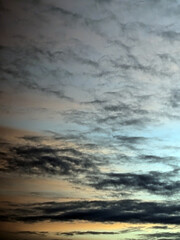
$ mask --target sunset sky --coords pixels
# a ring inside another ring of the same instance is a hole
[[[0,0],[0,156],[0,240],[150,240],[180,240],[180,80],[180,0]]]

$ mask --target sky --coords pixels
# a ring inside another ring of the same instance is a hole
[[[180,144],[180,43],[180,0],[26,0],[0,0],[0,156],[0,239],[5,240],[145,240],[180,240]]]

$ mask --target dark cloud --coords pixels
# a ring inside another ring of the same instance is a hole
[[[96,121],[101,124],[102,123],[110,125],[108,124],[114,124],[116,126],[118,125],[122,127],[136,127],[137,129],[140,128],[144,128],[147,124],[151,122],[151,120],[147,118],[133,118],[129,119],[125,118],[127,119],[122,120],[120,116],[116,115],[118,116],[114,115],[116,116],[108,116],[104,118],[100,118]]]
[[[101,178],[97,178],[95,183],[92,185],[98,189],[102,189],[107,190],[115,189],[117,191],[127,190],[131,190],[135,191],[136,190],[147,191],[151,193],[151,194],[170,195],[179,193],[180,181],[172,181],[169,177],[169,173],[163,173],[155,171],[153,172],[141,174],[129,173],[110,173]]]
[[[22,240],[26,239],[28,240],[45,239],[49,239],[48,234],[49,236],[48,232],[43,231],[39,232],[33,231],[19,231],[15,232],[11,231],[0,231],[0,235],[1,239],[6,240]]]
[[[80,231],[64,232],[57,234],[60,235],[73,236],[77,235],[88,235],[86,234],[91,235],[118,235],[125,234],[131,232],[139,231],[140,229],[141,228],[137,228],[133,227],[135,228],[129,228],[124,230],[118,231]]]
[[[79,173],[94,172],[98,171],[97,167],[93,162],[93,156],[88,155],[84,154],[77,150],[72,148],[57,148],[57,149],[46,146],[31,146],[25,145],[27,146],[12,147],[8,150],[12,153],[7,157],[3,154],[4,160],[6,162],[5,167],[0,171],[9,172],[14,172],[14,171],[25,174],[33,174],[38,175],[36,174],[58,175],[60,176],[65,175],[72,176],[78,172]]]
[[[146,234],[142,234],[142,236],[148,239],[153,239],[153,240],[157,239],[164,240],[178,240],[180,237],[180,233],[176,232],[172,233],[174,232],[159,232],[161,233],[157,232],[159,233]]]
[[[155,226],[153,227],[151,228],[153,229],[168,229],[168,226]]]
[[[124,126],[134,126],[141,127],[143,128],[147,123],[151,121],[150,119],[146,118],[135,118],[133,119],[125,120],[120,123]]]
[[[177,160],[177,158],[173,156],[165,156],[149,155],[140,155],[139,158],[145,161],[151,162],[154,163],[156,162],[161,163],[159,162],[171,164],[173,162]]]
[[[98,190],[106,190],[106,193],[119,195],[135,195],[135,191],[145,191],[149,193],[164,196],[177,195],[179,192],[180,183],[177,177],[179,173],[179,168],[174,168],[174,170],[166,172],[155,171],[147,172],[148,171],[133,173],[134,172],[120,173],[115,172],[103,173],[100,167],[111,166],[112,161],[119,162],[119,158],[123,163],[133,161],[134,158],[121,154],[113,156],[109,155],[96,153],[96,151],[101,151],[101,147],[105,147],[106,141],[98,144],[86,143],[79,143],[76,147],[59,145],[55,147],[43,144],[43,140],[49,141],[52,140],[58,144],[59,138],[54,134],[50,139],[37,136],[25,136],[21,138],[26,142],[17,146],[10,144],[4,144],[4,150],[0,152],[1,158],[1,167],[0,171],[9,173],[16,172],[16,174],[26,174],[35,176],[39,175],[53,177],[62,177],[67,179],[71,182],[77,183],[84,186],[90,186]],[[134,145],[142,145],[151,139],[142,137],[138,137],[118,135],[113,138],[117,138],[117,143],[120,141],[123,147],[127,147],[134,151],[137,151],[137,147],[133,148]],[[140,155],[136,161],[156,161],[168,164],[171,160],[170,156],[165,159],[152,155]],[[107,142],[107,146],[114,148]],[[83,180],[81,179],[81,175],[83,175]],[[98,132],[98,128],[94,131]],[[88,150],[90,153],[85,152]]]
[[[121,142],[125,144],[127,143],[128,144],[144,144],[145,142],[146,140],[147,142],[147,138],[143,137],[129,136],[120,136],[122,135],[118,136],[119,135],[115,136],[113,136]]]
[[[93,235],[111,235],[118,234],[118,232],[110,232],[106,231],[108,232],[93,231],[84,231],[86,232],[79,231],[76,231],[72,232],[64,232],[60,234],[68,236],[81,235],[88,235],[86,234]]]
[[[73,99],[71,97],[66,95],[62,89],[62,82],[60,79],[64,78],[68,78],[71,74],[67,71],[62,68],[61,71],[57,71],[57,68],[52,71],[51,67],[45,66],[41,63],[45,60],[44,59],[48,60],[51,55],[55,58],[55,54],[51,54],[48,50],[41,49],[40,47],[36,47],[34,46],[26,48],[24,47],[17,47],[14,49],[13,47],[9,47],[1,46],[1,57],[2,63],[0,68],[1,74],[1,78],[7,80],[9,83],[13,81],[18,91],[19,88],[24,89],[28,89],[32,91],[38,91],[45,94],[49,95],[53,95],[59,98],[69,100],[71,101]],[[46,83],[46,81],[42,82],[43,81],[37,81],[37,78],[43,80],[41,79],[46,79],[50,74],[52,79],[59,78],[59,82],[61,88],[54,87],[50,84]],[[50,66],[51,64],[49,59]],[[34,71],[31,70],[34,69]]]
[[[38,143],[44,139],[44,137],[38,136],[30,136],[26,135],[28,136],[24,136],[21,138],[27,141],[33,142],[37,142]]]
[[[88,104],[97,105],[101,105],[107,102],[102,100],[97,99],[92,101],[86,102],[82,102],[82,104]]]
[[[111,111],[116,112],[118,111],[119,112],[124,111],[122,112],[127,111],[128,113],[130,106],[126,104],[121,104],[117,105],[106,106],[103,108],[107,111]]]
[[[45,235],[49,232],[45,231],[38,232],[30,231],[20,231],[16,233],[19,234],[30,234],[41,235]]]
[[[9,205],[9,210],[1,214],[0,221],[12,221],[33,222],[46,221],[44,220],[55,221],[66,221],[85,220],[95,222],[120,222],[143,223],[149,223],[172,224],[180,225],[180,220],[179,216],[180,208],[179,204],[176,202],[147,202],[132,200],[121,200],[119,201],[96,201],[62,202],[61,203],[55,202],[38,203],[21,205],[13,206],[13,210]]]
[[[122,118],[123,117],[128,116],[129,114],[131,115],[136,114],[141,116],[142,115],[148,114],[148,111],[144,110],[138,108],[138,106],[134,106],[129,104],[124,104],[123,102],[116,105],[109,105],[108,107],[108,105],[103,108],[107,111],[120,113]]]

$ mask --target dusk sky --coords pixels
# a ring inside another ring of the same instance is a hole
[[[0,240],[7,240],[160,240],[180,240],[180,234],[180,29],[180,0],[0,0],[0,155]]]

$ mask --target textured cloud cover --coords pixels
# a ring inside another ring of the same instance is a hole
[[[23,206],[13,204],[12,208],[10,203],[9,206],[9,212],[4,212],[1,208],[1,221],[14,221],[35,222],[48,220],[53,221],[61,221],[82,220],[86,220],[96,222],[122,222],[145,223],[178,224],[180,224],[179,214],[180,208],[179,204],[172,202],[171,203],[167,202],[162,203],[152,202],[144,202],[125,199],[127,200],[113,201],[89,201],[67,202],[51,202],[32,204],[26,204]]]
[[[137,1],[129,0],[94,0],[90,1],[78,0],[40,0],[36,1],[10,0],[0,0],[1,33],[0,48],[0,157],[1,203],[3,207],[0,210],[2,224],[0,236],[4,239],[77,239],[115,239],[119,236],[123,239],[179,239],[178,228],[179,224],[180,168],[179,160],[180,152],[179,141],[180,97],[179,76],[180,6],[180,1],[160,0]],[[53,228],[57,222],[74,223],[78,229],[69,228],[59,231]],[[80,222],[107,224],[108,228],[102,227],[82,229]],[[115,230],[110,228],[115,223],[134,224],[134,227],[130,226]],[[148,229],[140,228],[137,224],[156,224]],[[55,224],[45,231],[37,223],[44,227],[47,222]],[[27,224],[34,222],[34,228],[29,230]],[[12,224],[12,231],[7,227]]]
[[[0,152],[2,164],[0,170],[3,173],[13,173],[14,171],[18,174],[20,174],[37,177],[38,176],[45,176],[51,178],[62,178],[80,185],[89,186],[95,189],[107,191],[107,195],[110,193],[115,192],[122,195],[127,194],[132,196],[137,194],[138,191],[144,191],[152,194],[166,196],[171,195],[179,195],[180,181],[177,179],[180,169],[177,167],[170,171],[163,172],[159,171],[147,171],[143,174],[141,171],[133,172],[117,172],[107,169],[104,172],[104,168],[108,166],[111,167],[111,163],[108,158],[111,158],[111,154],[104,153],[101,149],[92,149],[88,146],[69,143],[69,144],[60,140],[53,136],[35,136],[25,136],[21,137],[21,144],[14,146],[14,144],[9,142],[4,142],[4,149]],[[129,138],[121,137],[124,141],[123,144],[136,144],[143,139],[134,137]],[[142,156],[140,162],[143,161],[147,158],[158,160],[158,157],[154,156]]]

